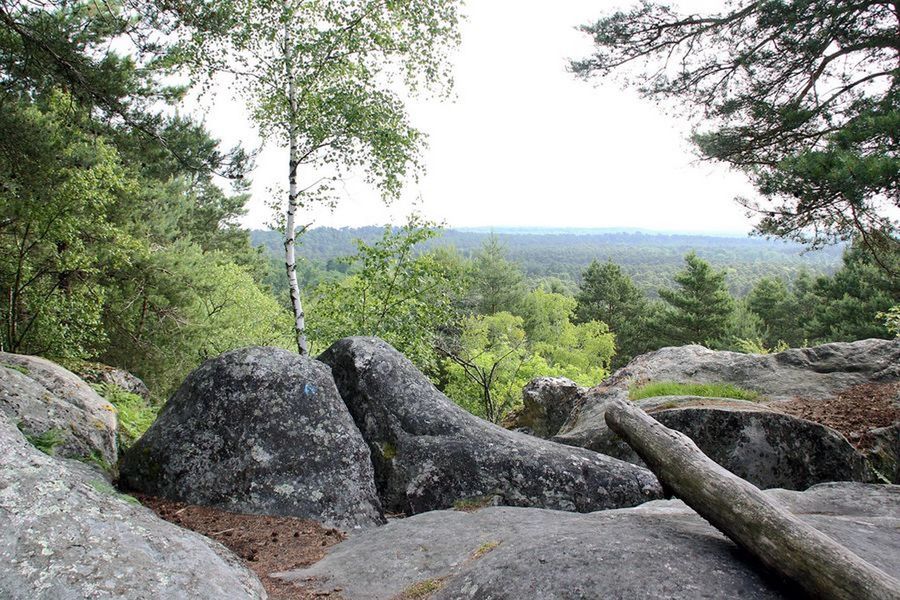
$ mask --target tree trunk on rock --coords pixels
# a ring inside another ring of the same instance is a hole
[[[900,599],[900,581],[862,559],[848,549],[795,516],[755,486],[731,473],[704,455],[690,438],[679,432],[668,429],[631,403],[618,399],[612,401],[606,410],[605,419],[610,428],[627,441],[657,476],[662,484],[713,525],[768,567],[798,583],[815,598],[832,599]]]

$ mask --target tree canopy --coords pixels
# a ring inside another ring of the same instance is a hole
[[[572,63],[572,69],[582,76],[620,74],[646,97],[679,103],[698,128],[692,137],[701,155],[742,170],[750,176],[763,201],[740,200],[747,208],[761,216],[757,232],[796,239],[817,246],[859,235],[870,251],[883,255],[897,251],[900,166],[897,132],[900,126],[900,13],[894,0],[838,2],[831,0],[743,0],[727,3],[719,13],[680,15],[669,7],[646,1],[630,11],[619,11],[581,29],[594,39],[595,55]]]

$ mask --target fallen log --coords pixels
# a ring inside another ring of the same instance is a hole
[[[758,488],[728,471],[710,459],[685,434],[666,428],[635,405],[617,398],[605,410],[606,423],[637,452],[663,485],[714,526],[768,567],[800,585],[814,598],[900,600],[900,581],[867,562],[836,541],[804,522]]]

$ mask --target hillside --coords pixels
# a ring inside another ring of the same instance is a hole
[[[764,276],[791,277],[803,268],[814,274],[831,274],[839,267],[843,247],[837,246],[809,253],[796,244],[757,238],[654,233],[650,232],[606,232],[592,233],[584,229],[555,230],[551,233],[510,232],[501,228],[503,232],[494,234],[507,249],[509,259],[519,264],[530,278],[554,276],[577,282],[586,266],[593,260],[610,260],[622,266],[640,288],[652,296],[659,287],[669,285],[674,274],[682,267],[684,255],[692,250],[716,267],[728,269],[730,292],[740,296],[746,294],[754,282]],[[355,253],[354,241],[358,239],[370,243],[380,238],[383,228],[373,226],[360,228],[313,228],[303,235],[298,246],[299,255],[315,264],[327,266],[328,261]],[[479,248],[491,234],[486,232],[448,229],[425,247],[452,246],[468,257]],[[273,255],[281,257],[282,243],[280,232],[253,229],[250,236],[254,246],[265,246]]]

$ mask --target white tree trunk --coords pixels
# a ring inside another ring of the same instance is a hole
[[[286,73],[288,81],[289,122],[289,192],[286,215],[285,238],[284,244],[285,250],[285,264],[287,272],[291,302],[295,321],[295,332],[298,351],[301,355],[308,355],[308,346],[305,334],[305,317],[300,296],[299,286],[296,274],[296,254],[295,250],[296,232],[296,213],[298,206],[297,170],[298,166],[298,153],[296,123],[296,102],[293,70],[291,64],[290,55],[293,51],[291,46],[290,23],[288,18],[285,24],[285,33]]]

